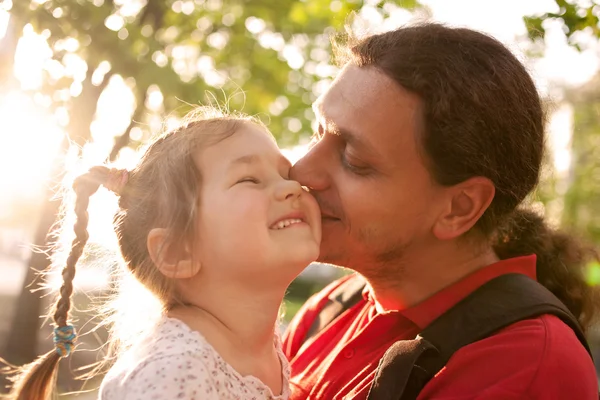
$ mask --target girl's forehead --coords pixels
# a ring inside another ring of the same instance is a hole
[[[199,150],[195,159],[201,171],[229,168],[231,164],[250,164],[262,159],[277,159],[283,156],[277,145],[275,140],[268,130],[260,125],[248,123],[241,126],[230,136],[222,140],[215,144]]]
[[[221,142],[224,145],[215,150],[222,152],[225,156],[232,157],[238,157],[239,153],[258,152],[279,152],[276,141],[267,129],[259,125],[247,123],[239,127],[233,135]]]

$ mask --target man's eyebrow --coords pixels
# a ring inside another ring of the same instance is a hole
[[[371,144],[364,140],[358,135],[349,129],[337,126],[333,121],[323,118],[323,121],[325,124],[324,128],[328,133],[336,135],[342,138],[344,142],[362,152],[366,153],[366,155],[370,155],[377,156],[378,152],[376,150]]]
[[[340,127],[336,124],[328,117],[322,101],[317,100],[312,105],[313,111],[319,123],[327,132],[341,137],[344,141],[357,149],[376,156],[378,153],[373,146],[360,138],[360,136],[354,133],[349,129]]]

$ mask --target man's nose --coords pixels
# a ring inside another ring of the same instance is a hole
[[[296,180],[303,186],[305,186],[312,190],[318,191],[325,190],[329,184],[329,175],[327,165],[324,159],[323,149],[319,148],[322,144],[320,142],[310,149],[307,154],[295,163],[290,172],[290,179]]]

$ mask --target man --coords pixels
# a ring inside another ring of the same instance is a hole
[[[382,354],[397,340],[411,339],[458,302],[493,278],[513,272],[531,277],[550,289],[586,327],[594,313],[591,292],[580,275],[585,250],[572,238],[547,228],[541,217],[517,207],[537,185],[544,148],[544,113],[534,83],[521,63],[497,40],[470,30],[423,23],[337,46],[344,66],[334,83],[314,105],[319,128],[309,153],[295,165],[291,176],[312,190],[322,209],[323,238],[320,261],[350,268],[358,273],[337,281],[309,300],[292,322],[283,340],[286,353],[291,361],[293,399],[366,399]],[[597,380],[592,360],[572,330],[556,316],[546,315],[517,322],[485,339],[461,348],[421,392],[418,399],[598,399]],[[361,300],[308,340],[305,336],[332,293],[345,282],[364,278],[367,283]]]

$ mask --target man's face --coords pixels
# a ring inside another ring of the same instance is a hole
[[[421,112],[421,102],[417,96],[407,91],[376,68],[347,65],[326,93],[319,98],[314,106],[318,123],[318,131],[309,152],[293,168],[291,177],[311,189],[321,208],[323,233],[320,251],[320,261],[341,265],[368,274],[383,272],[382,265],[392,266],[407,263],[433,239],[431,228],[443,205],[436,203],[436,197],[443,188],[436,184],[426,168],[418,146]]]

